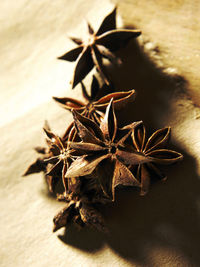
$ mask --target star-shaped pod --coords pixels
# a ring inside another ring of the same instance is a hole
[[[93,80],[91,86],[91,95],[88,94],[85,87],[83,83],[82,84],[81,82],[83,95],[86,101],[86,105],[84,102],[71,98],[66,97],[64,98],[53,97],[53,99],[59,103],[64,108],[71,111],[72,109],[75,110],[80,113],[84,116],[93,120],[97,123],[99,124],[104,113],[111,99],[113,98],[113,101],[115,109],[119,109],[135,99],[135,90],[131,90],[126,92],[117,92],[106,95],[97,100],[97,95],[99,91],[99,85],[97,79],[93,75]]]
[[[95,33],[90,24],[88,24],[88,30],[89,34],[87,42],[77,38],[71,38],[78,46],[58,58],[69,61],[73,61],[78,60],[75,69],[72,84],[73,89],[78,83],[82,81],[85,77],[92,69],[95,66],[106,83],[109,84],[109,78],[104,69],[103,58],[107,59],[114,64],[118,64],[122,62],[112,53],[121,47],[126,45],[133,38],[137,37],[142,33],[138,30],[116,29],[116,7],[110,14],[106,16],[99,28]]]
[[[175,163],[183,158],[182,154],[172,150],[166,149],[166,145],[170,137],[170,127],[163,128],[158,130],[152,134],[150,138],[146,139],[146,130],[144,125],[142,124],[136,126],[132,134],[132,138],[134,147],[137,151],[142,153],[145,157],[150,159],[150,162],[141,163],[136,166],[133,166],[134,171],[135,175],[141,183],[141,195],[144,195],[148,192],[150,184],[152,178],[166,179],[166,176],[158,169],[157,165],[167,165]]]
[[[99,126],[91,120],[81,115],[75,111],[73,111],[75,125],[82,142],[71,142],[70,147],[86,155],[76,159],[70,166],[65,175],[66,179],[73,177],[76,177],[89,175],[95,171],[96,182],[100,185],[105,195],[114,201],[114,195],[115,187],[119,185],[132,186],[140,186],[139,182],[133,175],[126,165],[135,165],[149,161],[144,154],[127,150],[124,143],[136,125],[142,122],[135,122],[128,126],[121,129],[122,130],[117,129],[117,122],[113,106],[113,102],[112,98],[106,110],[105,115]]]
[[[47,159],[44,160],[49,163],[50,163],[51,167],[46,174],[52,178],[50,181],[50,188],[52,188],[52,184],[53,185],[58,182],[58,179],[55,181],[52,180],[57,177],[57,178],[61,176],[65,190],[66,193],[68,189],[68,182],[65,178],[65,175],[68,168],[73,160],[77,157],[74,152],[76,152],[74,150],[69,147],[69,143],[68,142],[64,142],[61,138],[46,129],[44,129],[44,130],[47,135],[49,139],[49,142],[52,143],[51,145],[53,152],[53,156],[52,156]]]
[[[43,156],[38,158],[37,160],[28,167],[23,176],[26,176],[30,174],[39,172],[43,171],[45,173],[45,177],[47,181],[50,193],[54,191],[55,186],[62,176],[64,188],[66,192],[68,185],[67,187],[67,182],[64,178],[67,169],[75,156],[73,153],[74,151],[70,149],[68,145],[64,140],[53,133],[50,129],[48,125],[45,126],[47,127],[43,128],[48,138],[46,140],[48,147],[49,148],[37,147],[34,149]],[[73,141],[74,129],[71,129],[68,134],[68,139]]]

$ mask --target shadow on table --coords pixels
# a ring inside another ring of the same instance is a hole
[[[84,227],[86,228],[79,229],[74,225],[70,225],[68,229],[65,231],[64,235],[59,235],[58,238],[63,242],[67,244],[75,247],[85,251],[93,253],[101,248],[105,242],[105,235],[94,230],[90,228]]]
[[[150,191],[145,197],[141,197],[133,188],[128,188],[117,190],[116,203],[102,209],[110,231],[110,235],[103,235],[89,229],[84,229],[79,232],[73,226],[68,230],[64,236],[59,236],[62,241],[66,243],[88,251],[93,252],[102,247],[105,242],[118,254],[127,259],[135,263],[151,265],[151,253],[150,248],[166,248],[177,251],[189,262],[198,266],[200,261],[199,244],[200,237],[199,216],[197,208],[197,202],[199,197],[200,185],[196,171],[195,160],[179,147],[174,149],[184,154],[184,160],[176,165],[168,167],[165,171],[168,177],[167,183],[158,182],[151,187]],[[164,119],[170,112],[172,99],[178,96],[183,97],[187,97],[185,91],[187,84],[183,78],[177,75],[171,76],[160,69],[155,65],[135,42],[130,42],[127,48],[118,52],[123,61],[123,65],[117,69],[112,70],[111,75],[117,90],[129,90],[133,88],[137,91],[137,96],[135,102],[125,108],[125,111],[118,114],[119,118],[125,125],[124,117],[127,123],[136,120],[143,120],[145,124],[151,133],[157,129],[166,126],[162,124]]]

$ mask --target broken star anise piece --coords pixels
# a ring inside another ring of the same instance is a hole
[[[79,226],[83,227],[84,225],[89,226],[103,232],[107,232],[104,221],[101,215],[88,200],[84,197],[82,198],[77,195],[76,195],[71,194],[66,200],[67,204],[53,219],[54,225],[53,232],[54,232],[63,227],[67,227],[71,222],[73,222]]]
[[[149,160],[146,156],[139,152],[128,152],[124,143],[136,125],[142,122],[137,122],[133,123],[122,132],[125,133],[118,138],[117,122],[113,106],[113,100],[112,98],[106,110],[104,118],[101,122],[99,127],[96,123],[73,110],[75,125],[82,142],[71,142],[70,147],[83,153],[85,156],[80,157],[73,161],[65,175],[66,178],[84,176],[91,174],[95,169],[98,174],[97,181],[101,187],[105,195],[114,201],[114,195],[115,187],[119,185],[132,186],[141,186],[138,181],[133,175],[126,165],[130,164],[134,165],[145,162]]]
[[[146,130],[144,125],[140,124],[135,127],[132,134],[132,138],[134,147],[137,151],[142,153],[145,157],[150,159],[150,161],[145,163],[141,163],[136,166],[133,166],[134,171],[135,175],[139,180],[141,184],[141,195],[145,195],[148,192],[150,184],[152,178],[166,179],[166,176],[158,169],[157,165],[173,164],[183,158],[182,154],[175,151],[171,150],[165,148],[168,141],[170,137],[170,127],[163,128],[156,131],[151,136],[147,141],[146,136]]]
[[[100,98],[100,99],[96,100],[96,97],[94,97],[94,93],[89,96],[82,82],[82,87],[83,95],[87,102],[86,104],[81,101],[74,99],[66,97],[64,98],[53,97],[53,99],[63,106],[62,107],[68,110],[75,110],[80,113],[84,116],[91,119],[92,120],[99,124],[100,124],[100,122],[103,117],[103,112],[105,112],[106,108],[113,97],[113,101],[115,109],[119,109],[135,99],[135,90],[131,90],[126,92],[118,92],[112,93]],[[97,87],[99,87],[98,83],[95,77],[94,75],[91,87],[91,92],[94,92],[98,90]]]
[[[73,89],[78,83],[82,81],[85,77],[92,69],[95,66],[106,83],[109,84],[109,78],[105,70],[103,62],[103,58],[107,59],[111,62],[118,65],[121,61],[112,52],[125,45],[133,38],[137,37],[142,33],[138,30],[116,29],[116,7],[110,14],[106,16],[99,28],[95,33],[90,24],[88,24],[88,28],[89,36],[87,41],[77,38],[71,38],[78,46],[58,58],[69,61],[73,61],[78,60],[75,69],[72,84]]]

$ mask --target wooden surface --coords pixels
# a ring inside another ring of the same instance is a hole
[[[1,235],[0,266],[118,266],[184,266],[200,266],[199,246],[200,232],[199,222],[200,208],[199,194],[200,190],[200,111],[198,107],[200,103],[199,84],[200,62],[200,27],[199,23],[200,11],[200,1],[149,1],[145,0],[119,1],[84,1],[60,0],[52,2],[47,0],[39,1],[18,0],[16,4],[9,0],[0,2],[1,11],[0,48],[1,67],[0,130],[1,135],[0,142],[1,151],[0,162],[0,207],[1,211],[0,222]],[[134,103],[125,110],[126,121],[143,119],[150,132],[159,128],[170,125],[172,129],[172,146],[184,154],[184,161],[166,170],[168,178],[165,184],[159,182],[153,186],[147,196],[142,198],[132,189],[117,191],[117,202],[103,211],[110,231],[110,235],[103,235],[89,229],[79,231],[72,226],[66,234],[63,229],[56,233],[52,233],[52,218],[63,205],[48,195],[41,173],[24,178],[20,177],[28,165],[35,159],[36,153],[31,149],[35,146],[44,144],[42,129],[44,120],[47,119],[56,133],[60,135],[71,118],[70,114],[63,110],[52,101],[51,96],[71,96],[80,98],[80,87],[70,91],[69,82],[72,76],[74,64],[60,61],[55,59],[74,45],[67,39],[68,35],[83,36],[86,29],[84,19],[87,18],[96,29],[103,18],[117,2],[121,20],[125,26],[140,28],[144,34],[139,39],[139,44],[132,42],[127,47],[118,52],[124,63],[122,67],[117,69],[108,68],[117,88],[123,90],[135,88],[137,92],[137,97]]]

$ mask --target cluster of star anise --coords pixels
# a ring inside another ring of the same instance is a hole
[[[78,46],[59,58],[70,61],[76,61],[76,65],[72,85],[73,89],[80,82],[86,103],[68,97],[64,98],[53,97],[61,105],[72,112],[73,120],[61,138],[52,132],[46,123],[44,130],[46,137],[47,147],[35,147],[36,151],[42,155],[34,163],[29,166],[24,175],[44,171],[50,192],[55,192],[58,183],[63,184],[63,192],[57,195],[58,201],[64,201],[66,205],[54,218],[54,231],[73,222],[81,226],[88,225],[96,228],[102,231],[106,230],[104,221],[96,206],[99,203],[104,204],[115,199],[115,190],[118,185],[138,187],[141,195],[148,193],[152,178],[166,179],[165,175],[159,170],[158,165],[174,163],[182,159],[182,154],[166,148],[170,135],[170,127],[157,130],[150,138],[146,137],[145,127],[142,121],[134,122],[121,128],[118,127],[115,109],[120,109],[135,99],[135,90],[124,92],[115,92],[99,97],[104,91],[105,87],[109,88],[112,83],[104,67],[103,58],[108,59],[111,64],[122,64],[120,59],[113,53],[118,49],[125,46],[132,39],[142,34],[137,30],[116,29],[116,7],[103,21],[96,33],[88,23],[89,37],[87,42],[77,38],[71,38]],[[105,83],[101,88],[97,79],[94,75],[89,94],[82,81],[94,66]]]

